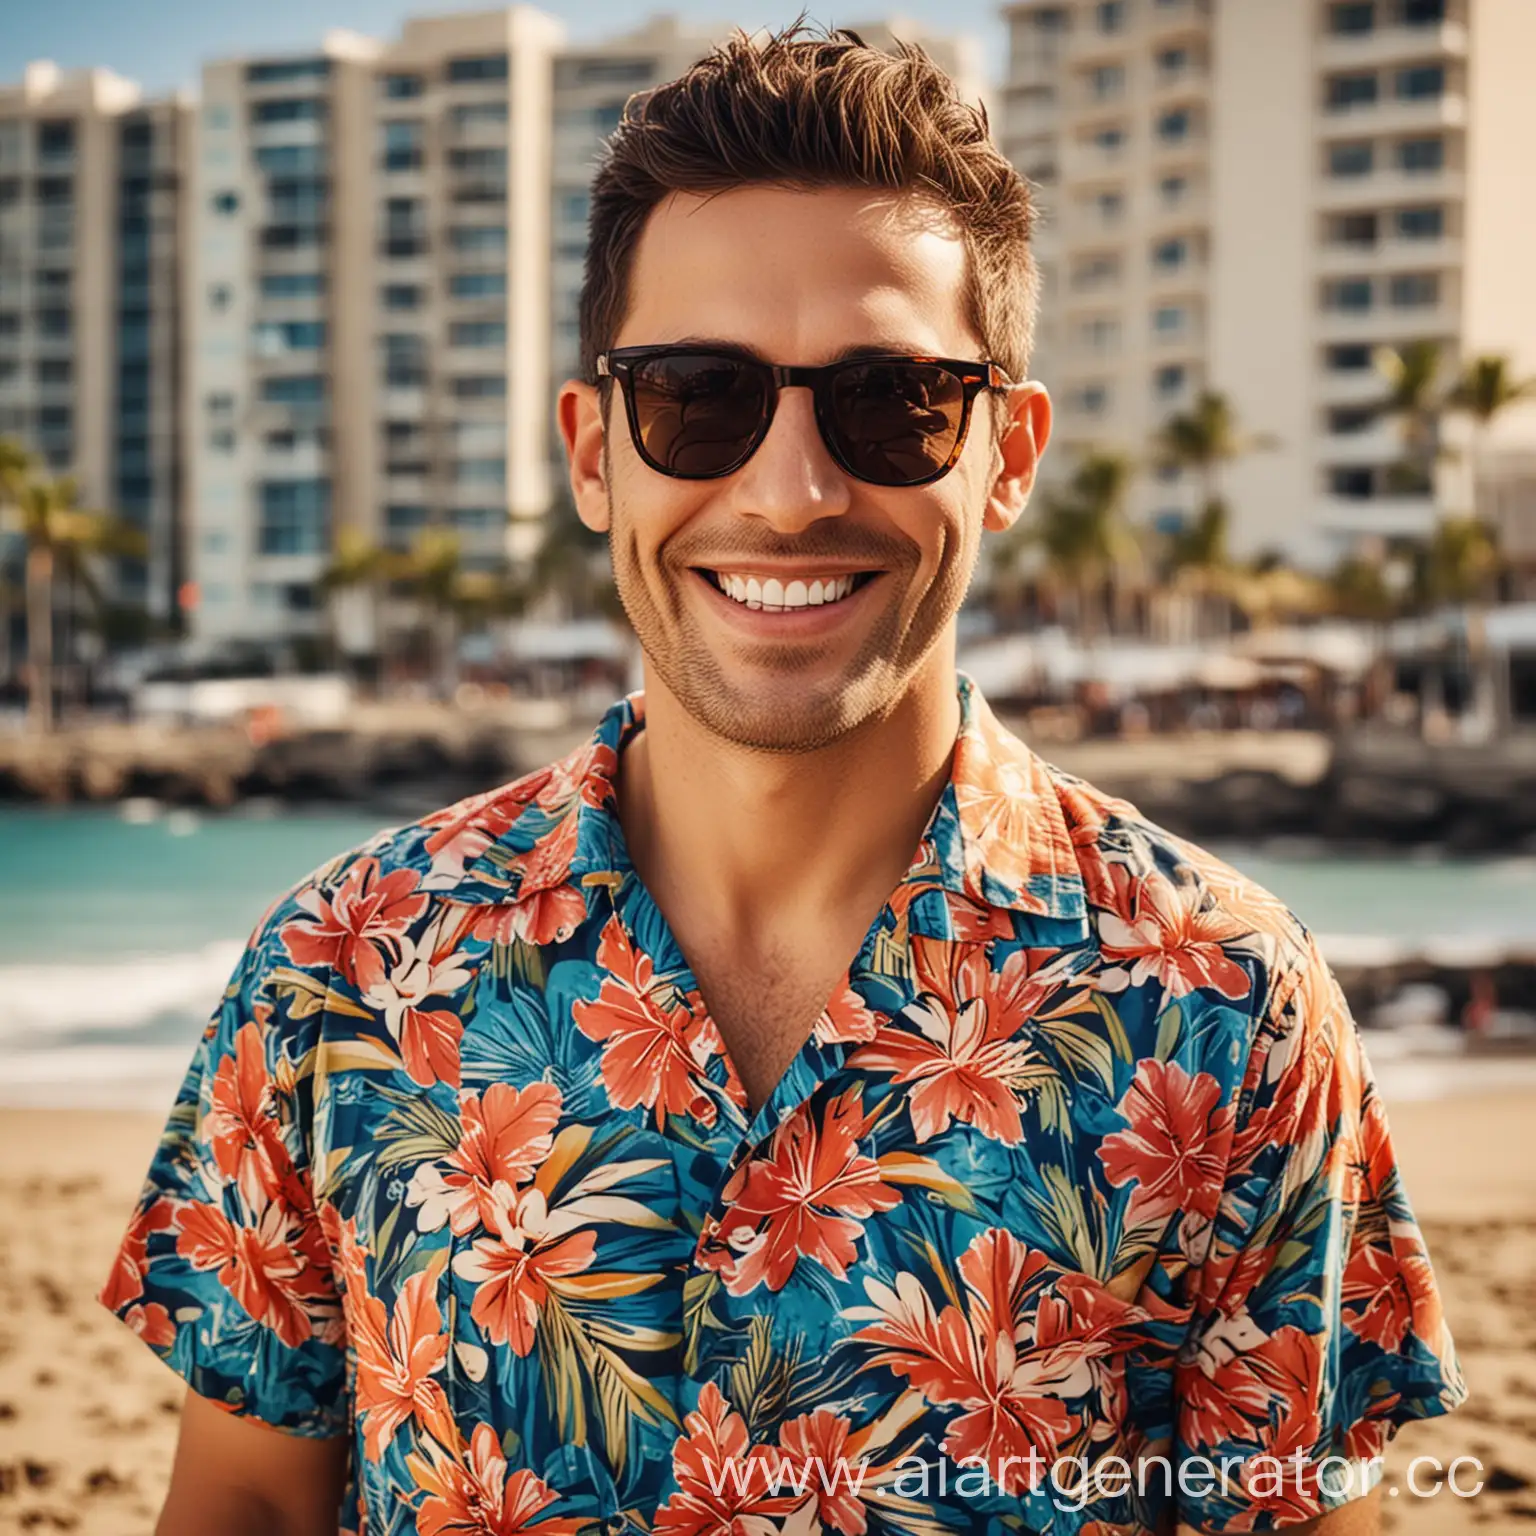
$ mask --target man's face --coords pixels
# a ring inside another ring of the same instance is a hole
[[[588,526],[608,529],[617,588],[654,676],[701,726],[727,741],[756,750],[793,752],[819,749],[897,704],[925,664],[953,668],[953,622],[973,570],[983,523],[1004,527],[1020,509],[1049,420],[1045,398],[980,396],[963,453],[950,473],[929,485],[892,489],[858,481],[835,464],[818,432],[809,389],[784,389],[766,439],[742,468],[719,480],[670,479],[643,464],[632,443],[616,387],[604,428],[591,390],[568,384],[560,405],[579,509]],[[776,364],[818,365],[859,347],[980,361],[985,353],[964,314],[965,251],[956,229],[925,200],[859,190],[802,191],[762,186],[709,197],[673,195],[650,216],[634,260],[629,311],[616,346],[725,341]],[[778,609],[734,600],[730,587],[771,581],[824,594],[820,605]],[[1002,455],[993,442],[994,410],[1019,420]],[[853,591],[830,602],[832,583],[853,576]]]

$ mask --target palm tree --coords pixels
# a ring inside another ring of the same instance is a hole
[[[576,618],[596,614],[613,620],[623,616],[607,555],[607,536],[593,532],[582,523],[568,495],[555,500],[544,521],[543,537],[528,576],[528,600],[534,603],[545,597],[555,597],[567,617]]]
[[[53,725],[53,624],[56,585],[61,577],[84,590],[99,609],[101,596],[91,561],[100,556],[142,556],[147,543],[141,530],[109,514],[79,507],[77,485],[70,476],[55,480],[36,480],[24,485],[16,515],[26,546],[26,587],[29,690],[29,718],[35,730],[48,731]]]
[[[330,564],[321,576],[321,587],[330,599],[333,649],[340,650],[335,600],[346,591],[361,590],[367,605],[371,643],[377,662],[379,678],[383,678],[386,647],[380,591],[402,562],[399,553],[375,544],[356,528],[343,528],[339,533]]]
[[[1160,463],[1194,471],[1200,481],[1202,510],[1221,500],[1220,475],[1225,465],[1252,452],[1274,447],[1277,441],[1271,435],[1246,433],[1239,429],[1230,401],[1221,392],[1209,389],[1202,391],[1188,411],[1169,416],[1155,438],[1154,453]]]
[[[1118,454],[1092,450],[1081,459],[1065,489],[1047,496],[1035,536],[1044,551],[1049,576],[1071,596],[1077,620],[1089,631],[1097,627],[1098,614],[1091,595],[1101,593],[1107,581],[1113,584],[1138,551],[1124,520],[1124,502],[1131,471],[1129,460]]]
[[[0,533],[5,532],[6,524],[18,522],[22,497],[35,469],[34,457],[16,439],[0,437]],[[5,544],[0,541],[0,684],[7,682],[11,674],[11,589],[9,585]]]
[[[1468,604],[1484,602],[1500,566],[1499,551],[1485,526],[1475,517],[1448,517],[1440,520],[1429,540],[1415,551],[1414,596],[1418,605],[1430,610],[1447,604]]]
[[[1398,421],[1405,451],[1405,461],[1391,477],[1396,488],[1406,491],[1432,490],[1434,468],[1442,456],[1441,425],[1443,402],[1440,387],[1442,360],[1440,345],[1431,340],[1412,341],[1398,348],[1378,347],[1373,354],[1373,364],[1387,383],[1388,395],[1375,406],[1378,413]]]
[[[1487,435],[1495,419],[1510,406],[1536,395],[1536,377],[1515,380],[1510,360],[1506,355],[1484,354],[1469,360],[1446,398],[1446,408],[1469,417],[1472,423],[1472,511],[1474,516],[1480,514],[1478,472],[1481,468]]]

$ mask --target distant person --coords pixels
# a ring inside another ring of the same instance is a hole
[[[581,519],[608,535],[619,592],[645,652],[645,680],[567,760],[337,858],[276,904],[258,928],[197,1052],[104,1297],[191,1385],[161,1536],[421,1534],[1093,1532],[1376,1529],[1378,1454],[1398,1423],[1451,1409],[1464,1389],[1355,1026],[1310,936],[1277,900],[1032,754],[955,670],[956,619],[983,538],[1023,516],[1052,420],[1046,392],[1025,380],[1035,291],[1029,190],[926,57],[790,32],[759,45],[740,38],[630,106],[594,183],[579,380],[564,385],[557,409]]]

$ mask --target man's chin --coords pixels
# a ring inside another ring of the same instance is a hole
[[[856,728],[870,714],[876,691],[867,677],[857,675],[813,676],[809,668],[788,668],[776,677],[771,669],[753,668],[750,675],[732,675],[723,669],[711,680],[695,674],[679,693],[679,701],[690,716],[712,734],[742,749],[770,753],[806,753],[828,748]]]

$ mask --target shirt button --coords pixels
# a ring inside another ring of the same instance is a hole
[[[615,1513],[604,1518],[603,1527],[606,1536],[621,1536],[629,1529],[630,1523],[628,1516],[622,1513]]]

